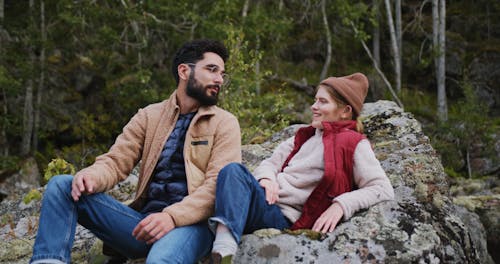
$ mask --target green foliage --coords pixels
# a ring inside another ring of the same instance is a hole
[[[410,112],[417,116],[421,122],[434,122],[438,120],[435,113],[436,106],[437,104],[434,93],[429,93],[424,90],[408,89],[403,88],[401,91],[400,96],[406,111]],[[389,91],[387,91],[387,96],[390,97]]]
[[[487,107],[477,98],[471,85],[468,81],[463,81],[461,85],[464,97],[456,102],[451,102],[448,113],[449,117],[448,121],[440,124],[437,118],[435,94],[423,91],[415,90],[403,89],[401,94],[405,107],[405,111],[413,113],[422,124],[425,132],[431,139],[432,146],[440,153],[441,159],[446,173],[452,177],[467,177],[467,152],[471,151],[473,146],[477,150],[478,144],[482,144],[481,156],[492,156],[493,146],[491,136],[499,126],[498,125],[499,119],[489,117]]]
[[[451,131],[463,144],[463,148],[469,148],[472,143],[477,141],[479,137],[492,135],[491,118],[487,116],[488,110],[487,106],[478,99],[471,85],[468,81],[464,81],[462,86],[464,94],[464,98],[451,106],[450,111],[450,123],[457,123]]]
[[[21,161],[19,157],[15,156],[0,156],[0,172],[4,173],[5,172],[12,173],[18,170],[19,170],[20,166],[19,167],[20,161]]]
[[[66,160],[59,158],[54,158],[47,166],[47,167],[44,172],[44,179],[47,183],[53,176],[58,175],[65,174],[74,175],[76,172],[75,167],[71,164],[66,161]]]
[[[283,232],[287,234],[293,235],[296,236],[300,235],[304,235],[310,239],[313,240],[323,241],[325,238],[326,236],[327,235],[321,232],[314,231],[310,229],[301,229],[295,230],[285,229]]]
[[[432,135],[433,145],[441,154],[444,166],[448,167],[448,171],[454,170],[453,176],[460,172],[463,176],[467,175],[467,169],[470,164],[466,164],[468,156],[475,144],[476,149],[481,144],[482,153],[486,156],[493,151],[493,147],[491,135],[495,132],[495,127],[494,122],[497,122],[487,115],[488,111],[487,107],[478,99],[471,85],[468,81],[463,81],[462,86],[464,94],[464,98],[452,104],[449,110],[449,118],[447,122],[438,124],[435,131]]]
[[[3,227],[8,224],[14,224],[14,219],[13,215],[9,213],[4,213],[0,218],[0,227]]]
[[[20,83],[12,74],[7,68],[2,65],[0,65],[0,87],[2,87],[2,89],[5,89],[11,93],[20,87]]]
[[[287,114],[286,108],[291,102],[286,99],[282,94],[281,88],[262,94],[257,88],[258,84],[268,72],[264,73],[256,73],[253,66],[261,59],[261,53],[254,50],[249,50],[248,46],[248,42],[244,40],[244,35],[240,29],[232,28],[227,31],[228,36],[226,45],[229,47],[231,55],[230,60],[228,63],[231,74],[231,85],[223,90],[221,94],[221,107],[233,113],[239,119],[242,132],[242,139],[243,143],[252,142],[257,142],[261,138],[269,136],[275,131],[287,126],[292,115]]]
[[[459,178],[463,177],[463,175],[453,169],[454,168],[449,167],[445,167],[444,170],[447,175],[454,178]]]
[[[467,174],[464,169],[466,164],[465,163],[465,158],[461,150],[459,145],[455,141],[448,129],[443,126],[437,125],[433,127],[428,127],[427,131],[431,139],[432,146],[440,153],[441,160],[447,174],[451,176],[459,176],[463,177]]]
[[[18,95],[21,85],[20,81],[16,77],[13,73],[11,69],[0,64],[0,104],[3,106],[0,110],[0,131],[6,131],[9,135],[19,133],[20,129],[21,129],[20,124],[21,124],[19,115],[16,111],[12,111],[8,108],[14,103],[8,100],[10,98],[14,98]],[[13,160],[7,157],[1,159],[0,164],[0,170],[3,168],[10,167]],[[0,63],[2,60],[1,58],[5,58],[3,53],[0,51]],[[6,141],[6,137],[4,140],[0,139],[0,145]]]
[[[41,40],[40,1],[35,1],[34,9],[30,10],[29,1],[10,1],[5,6],[5,18],[2,23],[0,59],[0,131],[6,138],[0,138],[1,152],[11,155],[0,161],[1,168],[15,168],[23,129],[23,109],[27,83],[33,81],[35,98],[39,87],[42,62],[45,75],[41,105],[39,109],[41,120],[37,136],[39,144],[36,151],[38,164],[47,164],[50,157],[63,157],[77,167],[84,167],[93,161],[95,156],[107,150],[123,126],[140,107],[165,99],[176,88],[170,72],[170,62],[175,51],[185,41],[197,38],[214,38],[225,42],[232,54],[225,68],[232,77],[231,86],[222,90],[220,105],[237,116],[242,127],[243,143],[258,142],[293,121],[305,122],[304,110],[309,102],[308,96],[277,80],[290,79],[307,85],[316,85],[326,57],[326,37],[320,1],[260,1],[228,0],[200,1],[193,0],[101,1],[44,0],[47,40]],[[442,152],[444,166],[458,173],[463,173],[466,146],[482,141],[489,132],[483,128],[499,126],[498,120],[484,121],[486,110],[466,106],[474,98],[466,95],[461,102],[450,102],[450,121],[446,124],[436,125],[433,57],[430,36],[432,32],[431,8],[428,4],[418,12],[403,12],[403,87],[401,97],[408,111],[414,113],[424,125],[436,149]],[[376,20],[375,6],[372,2],[362,1],[326,0],[326,13],[332,39],[332,60],[327,74],[335,76],[356,72],[374,73],[372,63],[361,46],[359,39],[370,45],[370,35],[375,25],[381,29],[381,68],[389,80],[393,81],[384,4],[378,0],[380,20]],[[497,53],[499,16],[500,4],[494,1],[482,0],[480,5],[466,1],[450,2],[447,6],[447,20],[451,26],[447,28],[448,55],[459,60],[456,64],[464,68],[486,50]],[[403,3],[403,11],[414,10],[413,3]],[[462,93],[461,88],[452,88],[454,95]],[[42,49],[47,59],[40,62]],[[360,32],[355,36],[352,24]],[[244,3],[250,4],[244,13]],[[36,54],[32,64],[31,54]]]
[[[23,200],[24,204],[28,204],[32,201],[36,200],[37,201],[41,200],[42,196],[42,195],[39,190],[33,189],[32,188],[23,198]]]
[[[351,3],[350,1],[336,0],[337,4],[330,6],[335,9],[334,13],[343,14],[341,21],[342,21],[343,25],[350,28],[354,24],[358,30],[358,36],[356,37],[363,39],[365,42],[370,36],[365,32],[364,28],[366,23],[377,24],[373,19],[374,15],[370,9],[369,11],[369,6],[362,2],[356,3]]]

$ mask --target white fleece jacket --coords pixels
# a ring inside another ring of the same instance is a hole
[[[294,222],[300,217],[303,205],[321,179],[324,173],[324,160],[323,155],[324,149],[322,139],[322,131],[317,129],[315,135],[306,141],[290,161],[287,167],[280,173],[281,167],[293,149],[294,137],[282,142],[274,151],[271,157],[263,161],[255,170],[253,174],[257,180],[267,178],[278,183],[280,190],[277,204],[281,209],[283,213],[290,221]],[[338,202],[342,207],[344,214],[344,220],[349,219],[356,211],[373,205],[381,201],[394,199],[394,192],[391,184],[375,155],[368,140],[364,139],[357,144],[354,154],[353,174],[354,182],[358,189],[340,195],[334,198],[332,202]]]

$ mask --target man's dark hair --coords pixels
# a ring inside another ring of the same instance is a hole
[[[228,58],[229,53],[225,46],[220,42],[215,40],[203,39],[195,40],[185,43],[176,53],[173,59],[172,65],[171,69],[177,84],[179,83],[178,69],[178,65],[184,63],[195,63],[203,59],[204,53],[208,52],[212,52],[218,55],[222,58],[225,63]]]

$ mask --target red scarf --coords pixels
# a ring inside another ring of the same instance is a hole
[[[356,121],[351,121],[323,122],[323,130],[324,160],[325,164],[323,177],[304,204],[301,217],[295,222],[291,228],[292,230],[301,229],[310,229],[316,220],[332,203],[333,198],[343,193],[353,190],[353,162],[354,152],[357,145],[364,137],[361,133],[356,132]],[[302,145],[311,137],[315,134],[315,128],[311,126],[299,129],[295,136],[294,147],[282,167],[282,171],[288,164],[291,159],[299,150]]]

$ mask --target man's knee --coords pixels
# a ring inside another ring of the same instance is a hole
[[[249,173],[246,168],[242,164],[233,162],[227,165],[223,168],[221,169],[219,173],[218,180],[224,181],[228,178],[233,179],[246,177]]]
[[[70,175],[58,175],[53,177],[52,177],[47,184],[45,192],[46,195],[52,193],[67,192],[71,192],[71,188],[73,177]]]
[[[146,263],[195,263],[210,252],[211,246],[214,238],[214,234],[209,229],[207,225],[205,223],[201,224],[195,224],[195,225],[179,227],[174,229],[162,238],[153,244],[148,254]]]
[[[184,261],[179,257],[179,253],[183,253],[179,252],[175,253],[169,250],[164,251],[162,250],[157,250],[153,247],[150,251],[146,259],[145,263],[147,264],[168,263],[184,263]]]

